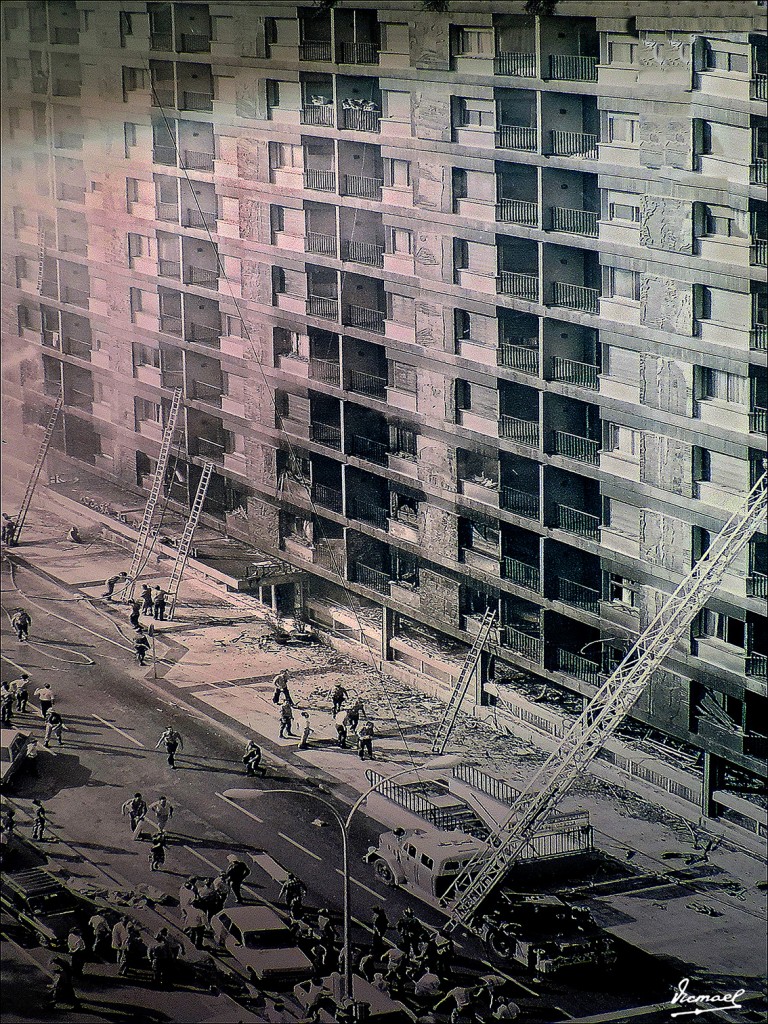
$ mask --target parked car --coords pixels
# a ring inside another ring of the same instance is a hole
[[[65,944],[67,935],[73,926],[83,924],[89,913],[88,905],[51,872],[44,868],[38,868],[12,873],[3,873],[0,882],[0,905],[22,923],[38,934],[43,945],[58,948]]]
[[[29,738],[27,734],[18,730],[10,728],[1,728],[0,733],[0,786],[5,787],[17,773],[25,761]]]
[[[260,982],[292,983],[309,977],[313,971],[311,961],[297,946],[291,931],[279,916],[268,907],[259,904],[228,908],[213,916],[211,926],[214,937],[248,972],[253,979]]]

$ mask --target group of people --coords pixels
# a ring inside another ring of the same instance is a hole
[[[11,728],[15,714],[26,714],[29,697],[29,689],[30,677],[28,672],[22,671],[18,678],[0,684],[0,724]],[[44,683],[33,692],[38,701],[40,713],[45,727],[44,746],[49,747],[52,740],[56,740],[59,746],[63,745],[63,736],[64,724],[61,714],[53,707],[56,697],[49,683]],[[32,774],[37,776],[37,740],[33,737],[29,737],[26,749],[26,762]]]
[[[347,691],[339,682],[331,692],[332,714],[336,731],[336,742],[341,749],[346,749],[350,731],[357,737],[358,754],[361,760],[374,758],[373,741],[375,733],[373,723],[369,718],[360,726],[361,716],[365,714],[364,702],[358,696],[348,708],[344,708],[348,695]],[[288,673],[284,670],[273,678],[274,691],[272,701],[279,706],[279,728],[278,737],[282,739],[294,736],[292,729],[295,707],[288,685]],[[309,712],[304,710],[299,713],[299,750],[308,749],[310,737],[313,733]]]

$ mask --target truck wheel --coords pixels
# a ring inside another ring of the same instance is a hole
[[[486,943],[491,954],[504,961],[509,961],[513,960],[516,946],[516,940],[508,936],[501,930],[490,930],[486,937]]]
[[[396,887],[396,880],[393,872],[389,865],[384,860],[378,859],[374,865],[374,873],[377,879],[384,884],[391,887]]]

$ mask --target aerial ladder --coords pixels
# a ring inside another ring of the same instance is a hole
[[[180,541],[167,592],[168,618],[173,619],[178,591],[189,554],[195,530],[198,524],[207,493],[208,487],[214,466],[212,462],[205,462],[187,522]]]
[[[128,579],[121,595],[129,601],[133,596],[136,578],[141,570],[150,536],[155,511],[161,493],[172,448],[172,444],[182,399],[183,388],[179,387],[174,390],[156,467],[149,495],[142,518],[128,574]]]
[[[63,406],[64,397],[62,388],[59,393],[51,412],[39,450],[28,481],[19,512],[16,517],[12,543],[17,544],[23,528],[42,469],[46,457],[49,449],[57,421]]]
[[[443,753],[458,716],[459,710],[466,695],[472,678],[478,666],[484,646],[496,621],[496,610],[490,606],[486,611],[477,634],[464,662],[435,734],[432,745],[432,752],[439,755]]]
[[[38,274],[36,288],[37,295],[42,295],[46,252],[46,231],[42,217],[38,217]]]
[[[550,813],[574,781],[582,775],[603,745],[616,731],[667,655],[680,640],[721,583],[729,565],[766,520],[766,483],[768,476],[764,471],[749,493],[744,503],[728,520],[707,551],[663,604],[659,611],[634,642],[623,659],[601,686],[563,738],[558,749],[550,755],[515,799],[508,816],[488,838],[488,851],[475,856],[457,876],[446,898],[446,910],[451,916],[444,930],[450,932],[460,925],[475,931],[479,908],[495,887],[501,883],[521,853],[531,840],[536,826]]]

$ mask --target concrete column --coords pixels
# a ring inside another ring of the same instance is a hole
[[[714,791],[721,788],[723,780],[723,761],[718,757],[708,752],[704,752],[704,758],[702,792],[702,814],[707,817],[715,817],[717,813],[717,804],[713,797]]]
[[[486,651],[482,651],[474,673],[474,701],[476,705],[480,705],[487,704],[484,694],[484,686],[488,679],[491,661],[491,657]]]
[[[383,662],[387,661],[392,659],[390,643],[394,636],[396,631],[397,612],[385,606],[383,607],[381,645],[381,658]]]

